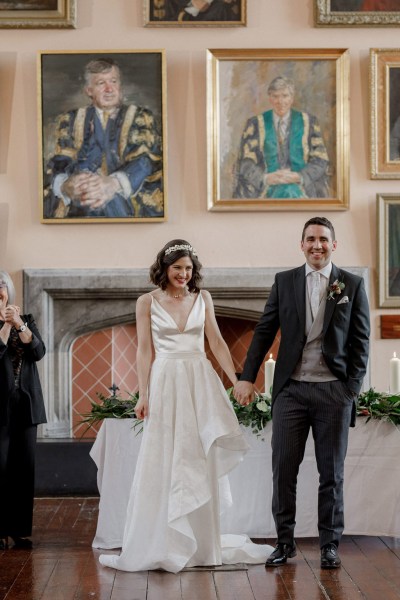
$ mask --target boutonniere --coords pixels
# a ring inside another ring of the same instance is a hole
[[[336,295],[340,295],[345,287],[345,285],[343,281],[339,281],[337,278],[328,288],[329,292],[328,293],[327,300],[329,300],[333,299]]]

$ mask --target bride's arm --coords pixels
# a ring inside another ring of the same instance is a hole
[[[217,323],[213,304],[211,296],[209,292],[205,290],[202,290],[202,295],[205,301],[206,308],[205,315],[205,332],[212,352],[221,367],[229,378],[233,386],[238,381],[235,373],[235,369],[233,361],[227,345],[222,336]]]
[[[138,298],[136,306],[136,321],[138,341],[137,356],[136,354],[139,389],[139,400],[136,406],[135,411],[138,418],[142,419],[148,416],[149,411],[148,400],[148,385],[153,353],[152,350],[152,343],[150,313],[151,299],[150,294],[145,294]]]

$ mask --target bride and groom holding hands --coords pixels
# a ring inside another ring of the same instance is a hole
[[[186,240],[173,240],[163,247],[150,269],[150,279],[157,289],[138,298],[136,313],[138,340],[137,363],[140,399],[136,408],[137,417],[145,419],[144,432],[128,506],[121,554],[102,554],[99,559],[103,565],[127,571],[157,569],[178,572],[185,567],[241,563],[264,563],[267,568],[282,565],[296,555],[295,528],[297,476],[310,428],[313,436],[319,478],[318,501],[318,526],[322,568],[340,567],[338,548],[344,527],[343,482],[349,427],[354,425],[356,401],[367,367],[369,343],[369,308],[362,278],[337,267],[330,261],[337,244],[333,225],[324,217],[313,217],[304,225],[300,246],[307,262],[303,265],[277,274],[262,316],[256,327],[239,382],[228,348],[219,331],[210,294],[201,288],[201,265],[195,250]],[[279,329],[281,338],[272,391],[272,447],[273,491],[272,508],[277,534],[276,548],[251,543],[245,536],[220,536],[218,511],[230,484],[226,476],[245,455],[247,445],[223,385],[204,353],[204,336],[208,339],[211,350],[233,385],[236,401],[247,406],[254,398],[253,382]]]

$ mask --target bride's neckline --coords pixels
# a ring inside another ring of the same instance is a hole
[[[157,298],[152,294],[150,294],[153,300],[155,300],[160,307],[169,317],[173,322],[175,326],[179,333],[184,333],[185,331],[191,315],[196,304],[201,294],[201,292],[199,292],[196,297],[191,307],[186,320],[184,328],[181,330],[176,322],[174,318],[169,311],[165,309]]]
[[[166,291],[167,290],[162,290],[162,294],[170,298],[172,298],[174,299],[186,297],[191,295],[189,291],[185,290],[185,292],[175,294],[171,294]]]

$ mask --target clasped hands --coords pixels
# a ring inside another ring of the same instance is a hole
[[[72,200],[94,209],[102,207],[109,202],[120,189],[120,185],[117,178],[90,172],[84,172],[71,176],[62,184],[62,192]]]
[[[265,175],[265,180],[268,185],[290,184],[292,183],[301,184],[301,177],[298,172],[291,171],[290,169],[281,169],[274,172]]]
[[[15,305],[7,305],[4,311],[4,321],[15,327],[19,327],[23,324],[22,320],[20,317],[20,307],[19,307]]]
[[[233,391],[233,395],[236,401],[241,405],[246,406],[251,403],[254,399],[254,387],[253,383],[244,380],[236,381]]]

